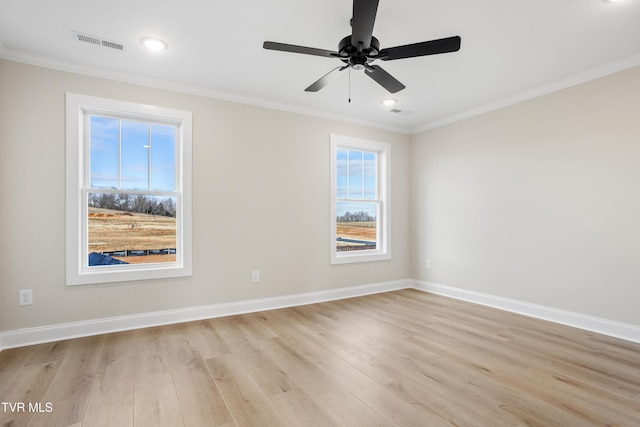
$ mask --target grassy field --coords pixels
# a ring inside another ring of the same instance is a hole
[[[336,236],[339,238],[343,238],[360,240],[371,241],[376,241],[376,223],[373,221],[369,222],[337,222],[336,227]],[[363,246],[354,243],[342,242],[336,242],[336,246]]]
[[[88,246],[89,252],[108,252],[126,250],[150,250],[172,248],[176,248],[176,218],[96,208],[89,208],[88,217]],[[126,257],[113,257],[132,263],[167,262],[175,261],[175,255],[148,255],[150,256]]]
[[[89,208],[88,221],[89,252],[108,252],[130,250],[150,250],[170,248],[176,248],[176,218],[96,208]],[[337,237],[369,241],[376,241],[376,223],[372,222],[337,222]],[[113,257],[131,263],[172,262],[176,260],[175,255],[150,255],[146,256]],[[356,243],[336,242],[337,246],[363,246]]]

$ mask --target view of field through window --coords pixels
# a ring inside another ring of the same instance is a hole
[[[377,223],[379,204],[378,200],[377,153],[344,148],[338,148],[336,152],[336,210],[336,251],[355,251],[376,249],[378,224]]]
[[[88,251],[88,262],[90,266],[100,265],[175,262],[177,244],[175,178],[175,130],[173,126],[107,117],[90,116],[90,191],[87,195],[88,221],[87,225]]]

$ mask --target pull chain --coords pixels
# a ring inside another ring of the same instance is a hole
[[[351,67],[349,67],[349,74],[348,91],[348,102],[351,103]]]

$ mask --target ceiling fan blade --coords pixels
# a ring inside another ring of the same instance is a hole
[[[368,49],[370,46],[378,5],[378,0],[353,0],[353,17],[351,22],[352,28],[352,37],[351,39],[352,45],[360,51],[363,49]]]
[[[330,71],[318,80],[304,90],[310,92],[316,92],[325,87],[334,78],[339,74],[337,73],[333,73],[337,70],[341,71],[349,67],[347,66],[337,67]]]
[[[334,57],[341,57],[338,53],[333,51],[315,48],[294,45],[269,41],[265,41],[263,44],[264,49],[296,53],[327,57],[333,58]]]
[[[454,36],[446,38],[428,41],[406,45],[382,49],[379,53],[376,58],[387,61],[392,60],[438,54],[458,51],[460,49],[461,39],[459,36]]]
[[[400,82],[379,66],[375,65],[371,66],[367,65],[365,69],[365,73],[375,81],[382,86],[391,93],[395,93],[405,88],[405,86]]]

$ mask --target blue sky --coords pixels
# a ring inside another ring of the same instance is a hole
[[[376,171],[377,157],[376,153],[364,151],[342,148],[338,148],[336,154],[336,195],[338,200],[346,200],[337,203],[336,215],[340,216],[347,212],[355,212],[364,211],[375,217],[377,207],[376,203],[366,201],[376,199]]]
[[[121,190],[164,191],[174,191],[175,179],[175,129],[171,126],[116,119],[97,116],[90,116],[90,187],[95,188],[109,188],[114,187]],[[118,142],[118,133],[119,121],[121,129],[121,138]],[[119,147],[122,161],[119,168]],[[120,184],[118,187],[118,177],[120,177]]]

